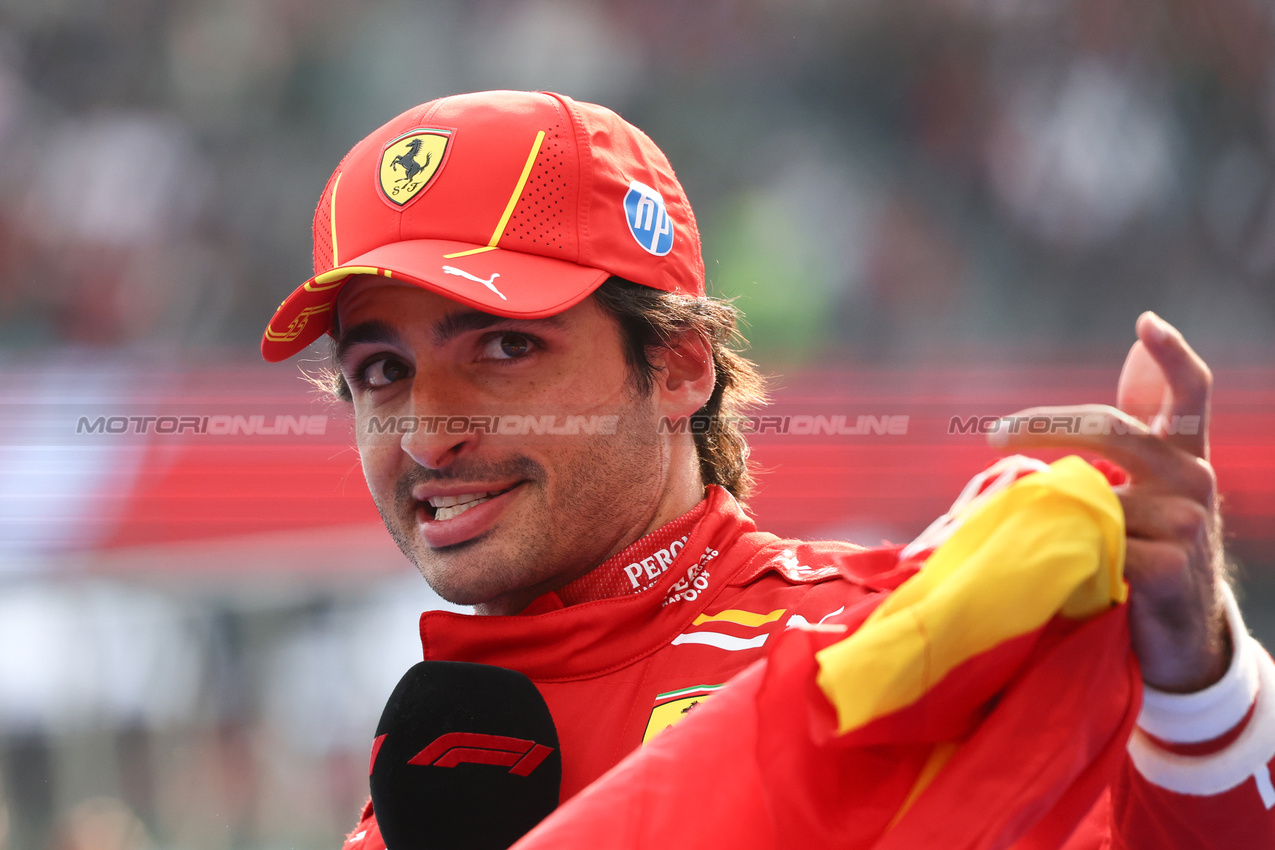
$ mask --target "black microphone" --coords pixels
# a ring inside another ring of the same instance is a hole
[[[557,807],[561,782],[561,757],[556,729],[547,706],[532,681],[518,672],[494,666],[459,662],[427,661],[416,664],[403,677],[391,695],[377,727],[369,768],[373,807],[387,850],[505,850]]]

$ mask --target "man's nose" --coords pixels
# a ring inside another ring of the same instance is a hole
[[[464,454],[474,451],[478,446],[481,430],[474,427],[477,414],[468,394],[459,392],[437,376],[418,374],[414,382],[409,414],[411,418],[408,427],[403,429],[401,448],[420,465],[432,469],[440,469],[453,463]]]

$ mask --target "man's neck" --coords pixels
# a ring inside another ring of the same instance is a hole
[[[641,592],[656,583],[685,542],[685,538],[706,512],[707,501],[706,497],[688,511],[655,529],[629,545],[586,574],[558,590],[557,595],[565,606]]]

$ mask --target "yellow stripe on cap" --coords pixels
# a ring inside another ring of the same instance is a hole
[[[360,266],[348,266],[335,268],[315,276],[313,280],[306,283],[304,287],[306,291],[317,292],[335,288],[350,276],[362,274],[389,276],[389,272],[376,267]]]
[[[546,134],[542,129],[537,134],[518,181],[488,245],[492,248],[496,247],[519,199],[524,189]]]
[[[1127,598],[1124,582],[1125,531],[1122,507],[1102,474],[1077,457],[1067,457],[1018,481],[971,513],[950,539],[930,556],[923,569],[892,593],[852,636],[818,652],[818,684],[836,709],[841,734],[916,703],[954,668],[1006,641],[1041,628],[1057,614],[1075,619],[1094,615]]]
[[[487,245],[482,247],[467,250],[444,255],[444,259],[453,259],[483,253],[496,249],[528,180],[546,134],[544,130],[538,131],[519,178],[509,199],[501,217]]]
[[[476,248],[444,255],[444,259],[452,259],[488,252],[496,249],[496,246],[487,246]]]
[[[693,621],[692,626],[697,626],[707,622],[728,622],[751,627],[757,627],[777,620],[785,613],[786,609],[778,609],[766,614],[757,613],[736,609],[729,609],[712,616],[701,614]]]

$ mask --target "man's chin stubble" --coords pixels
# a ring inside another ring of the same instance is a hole
[[[414,530],[417,522],[414,508],[406,518],[391,520],[378,503],[377,509],[388,532],[400,550],[437,594],[451,604],[481,606],[485,601],[512,591],[498,586],[485,587],[482,578],[489,573],[497,579],[494,585],[499,585],[501,577],[516,575],[518,566],[539,561],[536,555],[525,552],[513,559],[493,554],[481,568],[483,575],[478,576],[480,588],[476,590],[472,579],[463,587],[454,586],[446,580],[446,575],[470,571],[476,567],[472,563],[467,571],[464,566],[446,562],[470,556],[478,560],[480,546],[491,539],[492,531],[488,530],[470,539],[439,548],[427,547],[428,551],[422,554],[419,547],[425,545],[415,538]]]

